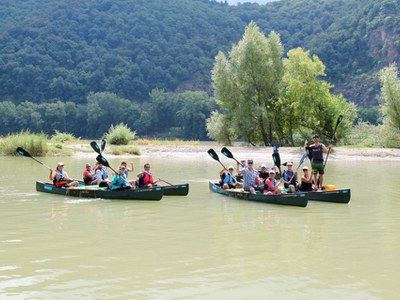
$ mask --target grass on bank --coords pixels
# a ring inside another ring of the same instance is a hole
[[[27,131],[21,131],[20,133],[14,134],[10,134],[0,139],[0,153],[3,155],[7,155],[11,156],[16,155],[16,151],[17,147],[21,147],[28,151],[31,155],[36,156],[44,156],[48,153],[47,136],[42,133],[38,134],[34,134]]]
[[[176,139],[174,140],[166,140],[148,139],[138,139],[134,141],[134,144],[141,146],[147,146],[151,145],[160,146],[179,146],[196,145],[200,145],[200,141],[188,141]]]

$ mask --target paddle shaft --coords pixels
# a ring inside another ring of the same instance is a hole
[[[332,144],[334,141],[335,136],[337,128],[338,128],[339,123],[343,120],[343,116],[341,115],[340,115],[337,120],[336,126],[335,127],[334,132],[332,136],[330,144]],[[331,148],[330,146],[328,149],[328,150],[325,160],[325,161],[323,166],[324,170],[327,163]]]

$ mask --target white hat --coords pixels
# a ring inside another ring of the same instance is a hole
[[[230,169],[234,170],[234,167],[233,166],[229,166],[228,169],[229,171]]]
[[[264,163],[263,165],[262,163],[261,168],[267,169],[267,167]]]
[[[302,170],[307,170],[310,169],[306,166],[304,166]]]
[[[275,171],[274,170],[270,170],[269,173],[270,174],[275,174]]]

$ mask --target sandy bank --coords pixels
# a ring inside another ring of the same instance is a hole
[[[195,159],[208,156],[207,150],[212,148],[220,155],[220,149],[224,146],[214,143],[205,142],[198,145],[170,146],[155,145],[135,146],[140,149],[141,157],[150,157],[155,156],[169,158]],[[330,155],[330,159],[351,160],[393,160],[400,161],[400,149],[372,148],[358,148],[334,147],[333,151]],[[238,159],[247,158],[260,159],[270,158],[272,153],[272,147],[257,147],[235,146],[227,147],[234,155]],[[279,151],[282,160],[299,159],[303,153],[303,149],[299,147],[281,147]],[[74,146],[74,156],[82,157],[83,156],[92,156],[94,152],[90,150],[90,146],[82,145]],[[107,152],[107,147],[104,155],[108,157],[114,156]],[[120,155],[120,157],[131,157],[134,155]]]

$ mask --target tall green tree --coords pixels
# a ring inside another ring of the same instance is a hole
[[[398,74],[398,70],[395,65],[391,65],[380,72],[380,78],[382,86],[381,91],[381,95],[382,105],[381,107],[384,118],[384,122],[392,128],[400,132],[400,80]]]
[[[281,93],[281,82],[283,74],[283,67],[281,59],[283,52],[283,47],[277,34],[273,32],[266,38],[253,21],[247,27],[243,37],[237,45],[233,46],[228,59],[221,51],[218,55],[212,73],[214,91],[217,101],[222,107],[224,113],[230,121],[235,131],[247,141],[251,143],[257,143],[261,141],[266,145],[271,144],[273,137],[273,128],[277,126],[275,115],[276,105]]]

